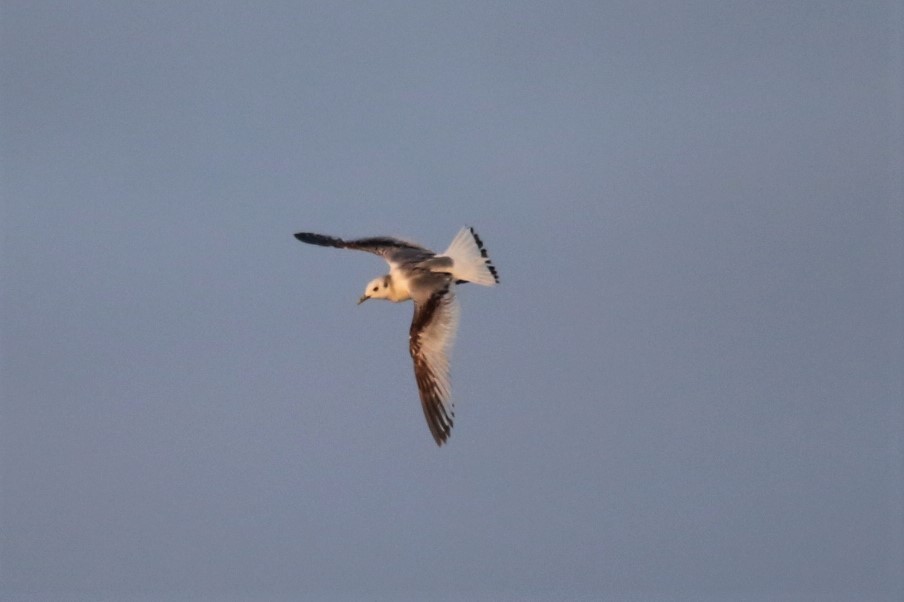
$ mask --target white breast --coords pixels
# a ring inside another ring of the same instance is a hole
[[[411,299],[409,281],[403,271],[399,270],[396,266],[392,266],[390,273],[390,293],[387,298],[392,301],[397,302],[405,301]]]

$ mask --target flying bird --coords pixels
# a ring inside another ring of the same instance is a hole
[[[459,306],[455,296],[455,285],[468,282],[491,287],[499,282],[498,275],[480,238],[473,228],[465,227],[455,236],[447,250],[439,254],[419,245],[392,237],[376,237],[348,240],[313,233],[301,232],[294,235],[301,242],[322,246],[364,251],[381,256],[390,266],[389,273],[369,281],[358,305],[369,299],[384,299],[395,302],[413,300],[414,312],[409,334],[409,351],[413,360],[415,377],[422,406],[429,429],[438,446],[446,442],[452,430],[454,415],[449,372],[449,356],[459,320]]]

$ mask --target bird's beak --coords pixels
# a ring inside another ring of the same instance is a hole
[[[364,295],[358,300],[357,305],[359,305],[370,298],[368,295]]]

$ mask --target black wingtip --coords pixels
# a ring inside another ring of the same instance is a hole
[[[338,238],[309,232],[300,232],[293,235],[298,240],[304,243],[321,246],[342,248],[345,244],[343,240]]]
[[[330,240],[331,237],[326,236],[313,233],[305,232],[299,232],[294,234],[294,237],[298,240],[305,243],[322,245],[326,241]]]

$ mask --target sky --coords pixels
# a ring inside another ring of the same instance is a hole
[[[900,2],[322,2],[59,2],[2,0],[0,12],[0,598],[6,600],[395,600],[894,601],[904,598],[904,74],[904,11]],[[347,237],[395,234],[441,251],[464,225],[476,227],[500,273],[499,287],[460,286],[462,317],[452,361],[456,422],[449,444],[438,449],[424,423],[407,348],[411,304],[355,303],[367,282],[387,270],[378,256],[299,244],[297,230]]]

